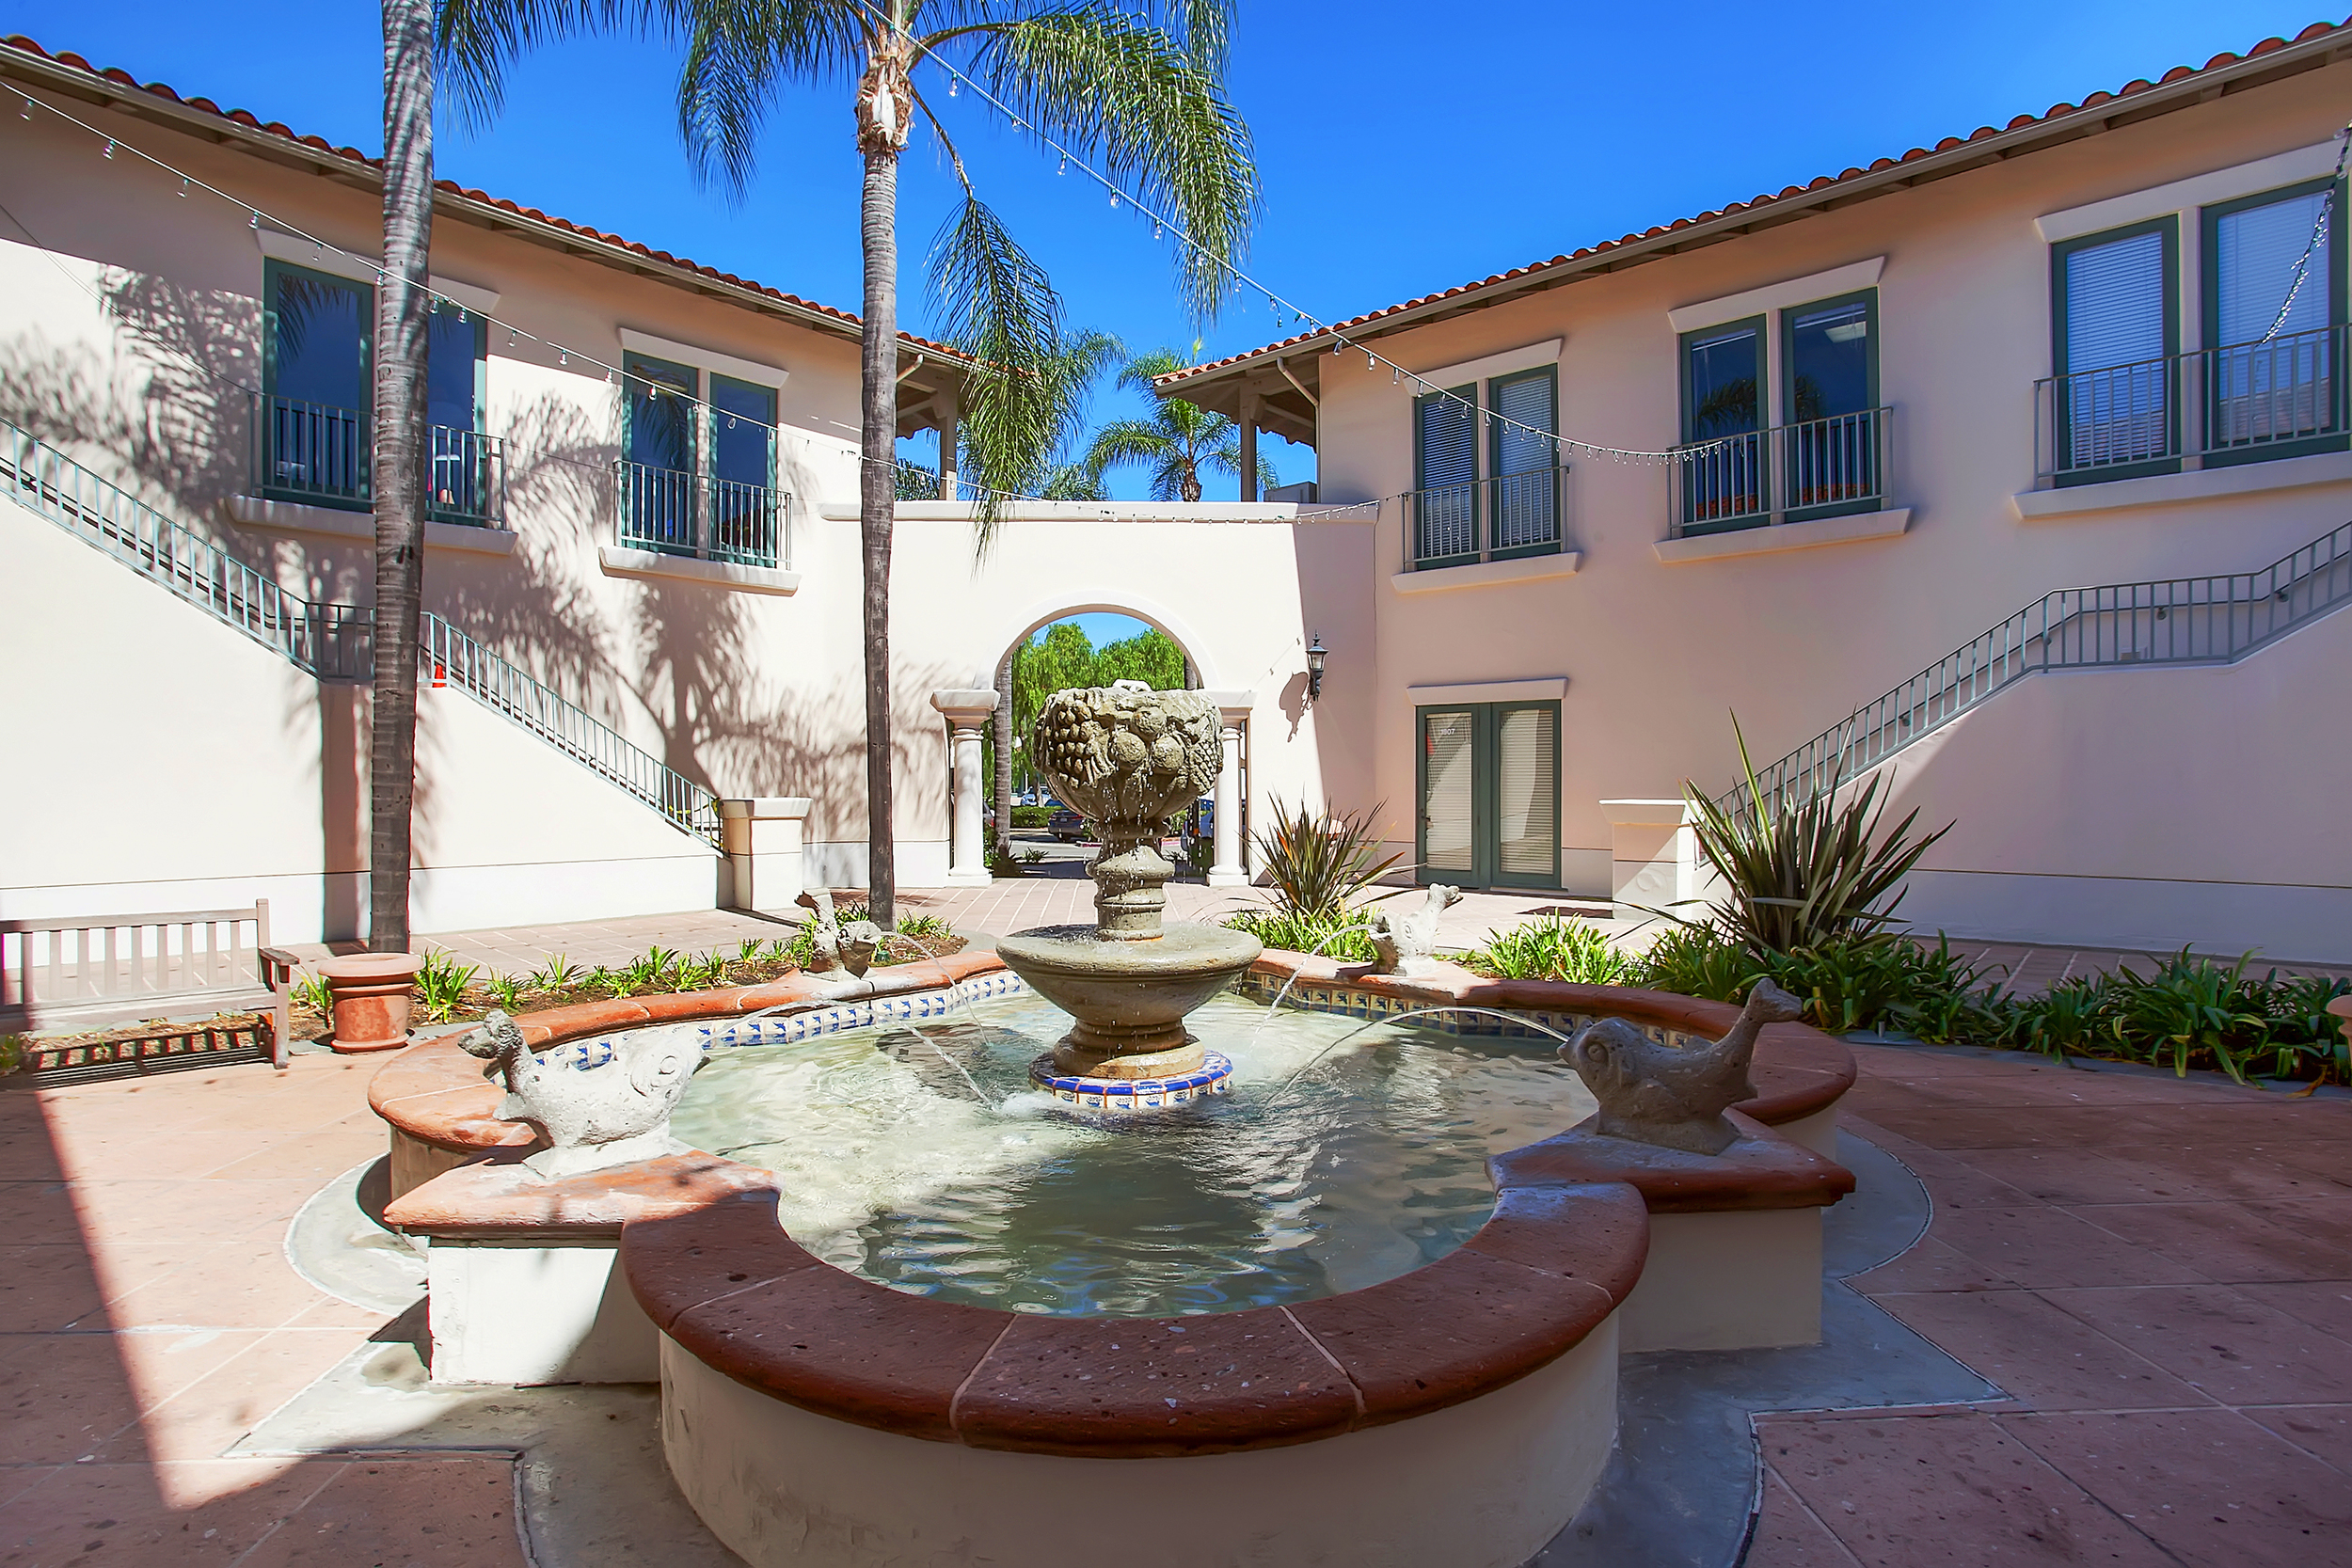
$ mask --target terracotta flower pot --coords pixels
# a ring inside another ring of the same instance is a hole
[[[326,959],[317,966],[332,996],[333,1051],[344,1053],[394,1050],[406,1046],[414,983],[422,959],[409,954],[365,954]]]

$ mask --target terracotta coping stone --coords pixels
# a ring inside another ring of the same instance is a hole
[[[1309,1442],[1474,1399],[1536,1370],[1581,1341],[1633,1289],[1647,1247],[1647,1215],[1638,1194],[1619,1182],[1505,1193],[1490,1222],[1465,1246],[1394,1281],[1311,1303],[1169,1319],[1051,1318],[962,1306],[892,1291],[825,1265],[794,1243],[777,1223],[774,1190],[750,1187],[691,1212],[628,1223],[620,1246],[626,1275],[648,1316],[684,1348],[735,1381],[820,1415],[913,1436],[988,1449],[1100,1458],[1182,1456]]]
[[[1622,1181],[1639,1191],[1651,1213],[1749,1211],[1828,1206],[1856,1188],[1851,1172],[1797,1145],[1736,1110],[1726,1115],[1742,1135],[1720,1155],[1701,1155],[1595,1133],[1580,1127],[1489,1159],[1489,1169],[1498,1190]]]
[[[1337,987],[1433,1006],[1451,1004],[1503,1009],[1602,1013],[1719,1039],[1740,1016],[1737,1006],[1661,991],[1545,981],[1489,979],[1452,964],[1438,964],[1432,974],[1414,979],[1371,974],[1364,965],[1270,949],[1252,965],[1254,972],[1283,980],[1296,974],[1300,984]],[[1783,1125],[1831,1107],[1853,1085],[1858,1071],[1851,1049],[1842,1040],[1806,1023],[1769,1025],[1759,1036],[1750,1077],[1759,1092],[1736,1109],[1769,1126]]]
[[[393,1228],[442,1240],[521,1238],[541,1233],[564,1241],[618,1237],[628,1222],[674,1216],[707,1207],[745,1192],[763,1191],[773,1200],[773,1177],[766,1171],[697,1151],[662,1157],[553,1180],[544,1180],[519,1163],[520,1151],[504,1151],[497,1157],[445,1172],[388,1205],[384,1218]]]

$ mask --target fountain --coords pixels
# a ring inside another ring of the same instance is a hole
[[[1033,1083],[1057,1099],[1090,1110],[1162,1110],[1226,1090],[1233,1066],[1222,1053],[1206,1050],[1184,1027],[1184,1018],[1250,968],[1263,945],[1248,933],[1200,924],[1164,925],[1165,884],[1175,869],[1158,849],[1167,815],[1212,786],[1221,761],[1217,705],[1199,691],[1155,691],[1140,681],[1120,681],[1108,688],[1058,690],[1043,705],[1032,734],[1030,756],[1061,798],[1094,824],[1103,846],[1087,869],[1096,887],[1096,924],[1036,928],[999,940],[998,956],[1027,986],[1072,1016],[1074,1026],[1029,1069]]]

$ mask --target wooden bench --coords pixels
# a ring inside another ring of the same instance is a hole
[[[289,988],[297,958],[271,943],[268,900],[260,898],[252,907],[135,915],[0,922],[0,1031],[98,1030],[119,1023],[196,1013],[249,1010],[269,1012],[274,1025],[270,1054],[276,1066],[285,1066],[290,1047]]]

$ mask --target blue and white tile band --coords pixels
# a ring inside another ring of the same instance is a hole
[[[1167,1109],[1229,1091],[1233,1064],[1221,1052],[1206,1051],[1202,1067],[1191,1073],[1160,1079],[1116,1080],[1056,1073],[1051,1052],[1038,1057],[1030,1067],[1032,1084],[1057,1099],[1082,1109],[1120,1112]]]

